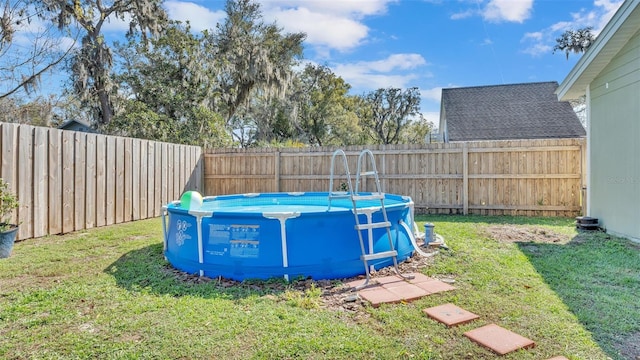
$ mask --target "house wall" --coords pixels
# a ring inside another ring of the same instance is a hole
[[[589,215],[600,219],[601,225],[610,233],[640,240],[640,30],[631,39],[589,86],[590,102],[590,142],[588,146],[590,160],[589,167]]]

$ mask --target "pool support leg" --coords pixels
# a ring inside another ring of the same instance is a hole
[[[268,219],[275,219],[279,220],[280,224],[281,234],[281,243],[283,262],[283,268],[288,268],[288,253],[287,249],[286,228],[286,220],[290,218],[295,218],[301,215],[299,212],[284,212],[280,213],[263,213],[263,216]],[[289,282],[289,277],[288,273],[284,273],[284,279]]]
[[[204,210],[198,209],[196,210],[189,210],[188,213],[196,218],[197,229],[197,233],[198,259],[200,266],[199,272],[199,276],[204,276],[204,271],[202,266],[204,263],[204,255],[202,233],[202,218],[206,216],[209,217],[213,216],[213,212],[209,210]]]
[[[202,239],[202,217],[203,216],[199,215],[196,218],[197,225],[198,245],[198,259],[200,266],[199,272],[199,276],[204,276],[204,271],[202,267],[204,260],[203,242]]]

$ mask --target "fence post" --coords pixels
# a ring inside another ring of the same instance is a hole
[[[467,143],[463,143],[463,149],[462,153],[463,161],[463,214],[468,216],[468,204],[469,206],[468,192],[468,147]]]

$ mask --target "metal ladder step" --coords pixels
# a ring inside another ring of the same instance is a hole
[[[386,197],[384,193],[370,193],[372,194],[364,195],[353,195],[352,198],[354,201],[367,200],[382,200]]]
[[[391,251],[387,251],[370,254],[366,254],[361,256],[361,259],[367,261],[379,259],[391,257],[396,257],[397,255],[397,251],[393,250],[389,250]]]
[[[373,223],[359,224],[354,227],[358,230],[364,230],[380,228],[387,228],[391,227],[391,223],[388,221],[385,222]]]

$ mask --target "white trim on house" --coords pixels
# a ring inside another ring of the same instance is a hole
[[[636,32],[640,24],[640,0],[626,0],[621,6],[597,37],[595,41],[580,59],[557,89],[556,92],[560,101],[567,101],[572,99],[576,99],[585,94],[586,90],[589,85],[600,73]],[[631,16],[633,12],[638,12],[638,16]]]
[[[586,187],[586,199],[582,199],[586,202],[586,214],[582,214],[588,216],[591,214],[591,203],[588,199],[592,199],[592,188],[589,184],[591,177],[591,153],[587,150],[591,148],[591,133],[592,135],[591,126],[591,99],[590,86],[587,86],[586,91],[586,101],[585,99],[586,106],[586,135],[587,133],[586,142],[587,142],[586,149],[587,149],[586,154],[585,174],[583,178],[585,179],[585,184],[582,185]]]

